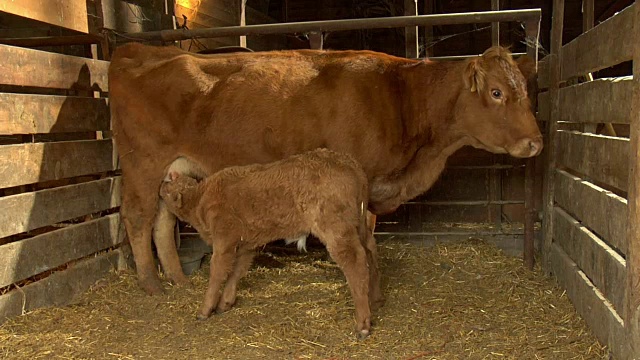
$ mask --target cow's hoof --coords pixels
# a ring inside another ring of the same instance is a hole
[[[363,340],[367,338],[370,334],[370,330],[366,329],[364,329],[357,332],[357,339],[359,340]]]
[[[171,283],[178,287],[188,288],[191,287],[191,283],[189,279],[183,274],[179,274],[181,275],[173,275],[169,277]]]
[[[160,295],[164,294],[164,289],[158,277],[150,277],[152,278],[140,279],[139,282],[139,286],[149,295]]]
[[[202,321],[207,320],[210,316],[211,315],[207,315],[199,313],[198,313],[196,317],[196,318],[198,321]]]
[[[371,310],[374,311],[378,310],[379,309],[385,305],[386,300],[384,297],[380,297],[380,298],[373,300],[372,301],[370,305]]]

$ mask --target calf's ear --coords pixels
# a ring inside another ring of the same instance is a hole
[[[464,80],[465,88],[470,90],[472,92],[480,92],[484,89],[485,83],[485,73],[484,69],[480,66],[480,57],[469,60],[464,72]]]
[[[182,194],[178,192],[171,194],[172,203],[173,202],[177,208],[181,208],[183,204],[182,203]]]

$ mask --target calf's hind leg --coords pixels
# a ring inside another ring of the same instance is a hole
[[[367,337],[370,333],[371,321],[371,314],[369,302],[369,271],[367,265],[367,255],[365,249],[361,243],[355,227],[347,231],[337,232],[335,236],[330,233],[318,237],[324,242],[330,255],[342,270],[346,278],[351,291],[355,306],[356,327],[358,338],[363,339]]]

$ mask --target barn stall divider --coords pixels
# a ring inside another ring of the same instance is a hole
[[[564,0],[555,0],[553,8],[550,55],[541,61],[539,71],[539,118],[547,123],[547,170],[544,189],[544,268],[555,275],[578,311],[601,342],[607,344],[618,359],[640,358],[640,334],[638,330],[640,313],[640,190],[639,155],[640,127],[640,25],[639,1],[562,46]],[[592,78],[590,73],[633,60],[633,76]],[[630,125],[629,137],[600,135],[594,131],[599,123]],[[571,85],[579,77],[588,81]]]
[[[43,306],[66,304],[117,265],[121,238],[118,234],[120,225],[119,207],[121,180],[116,173],[117,161],[110,133],[110,119],[106,96],[108,92],[107,75],[109,62],[36,50],[0,45],[0,89],[0,164],[0,192],[0,239],[0,321]]]

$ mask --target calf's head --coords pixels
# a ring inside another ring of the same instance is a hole
[[[543,147],[541,134],[535,120],[527,90],[527,79],[535,74],[535,63],[525,56],[515,61],[507,50],[501,47],[492,47],[479,57],[467,60],[463,76],[464,87],[456,102],[455,113],[455,120],[460,132],[471,139],[471,145],[496,153],[507,153],[515,157],[524,158],[538,155]]]
[[[197,180],[189,176],[180,174],[176,172],[170,172],[160,188],[159,195],[164,201],[170,211],[183,220],[188,221],[187,217],[193,205],[191,202],[199,184]]]

